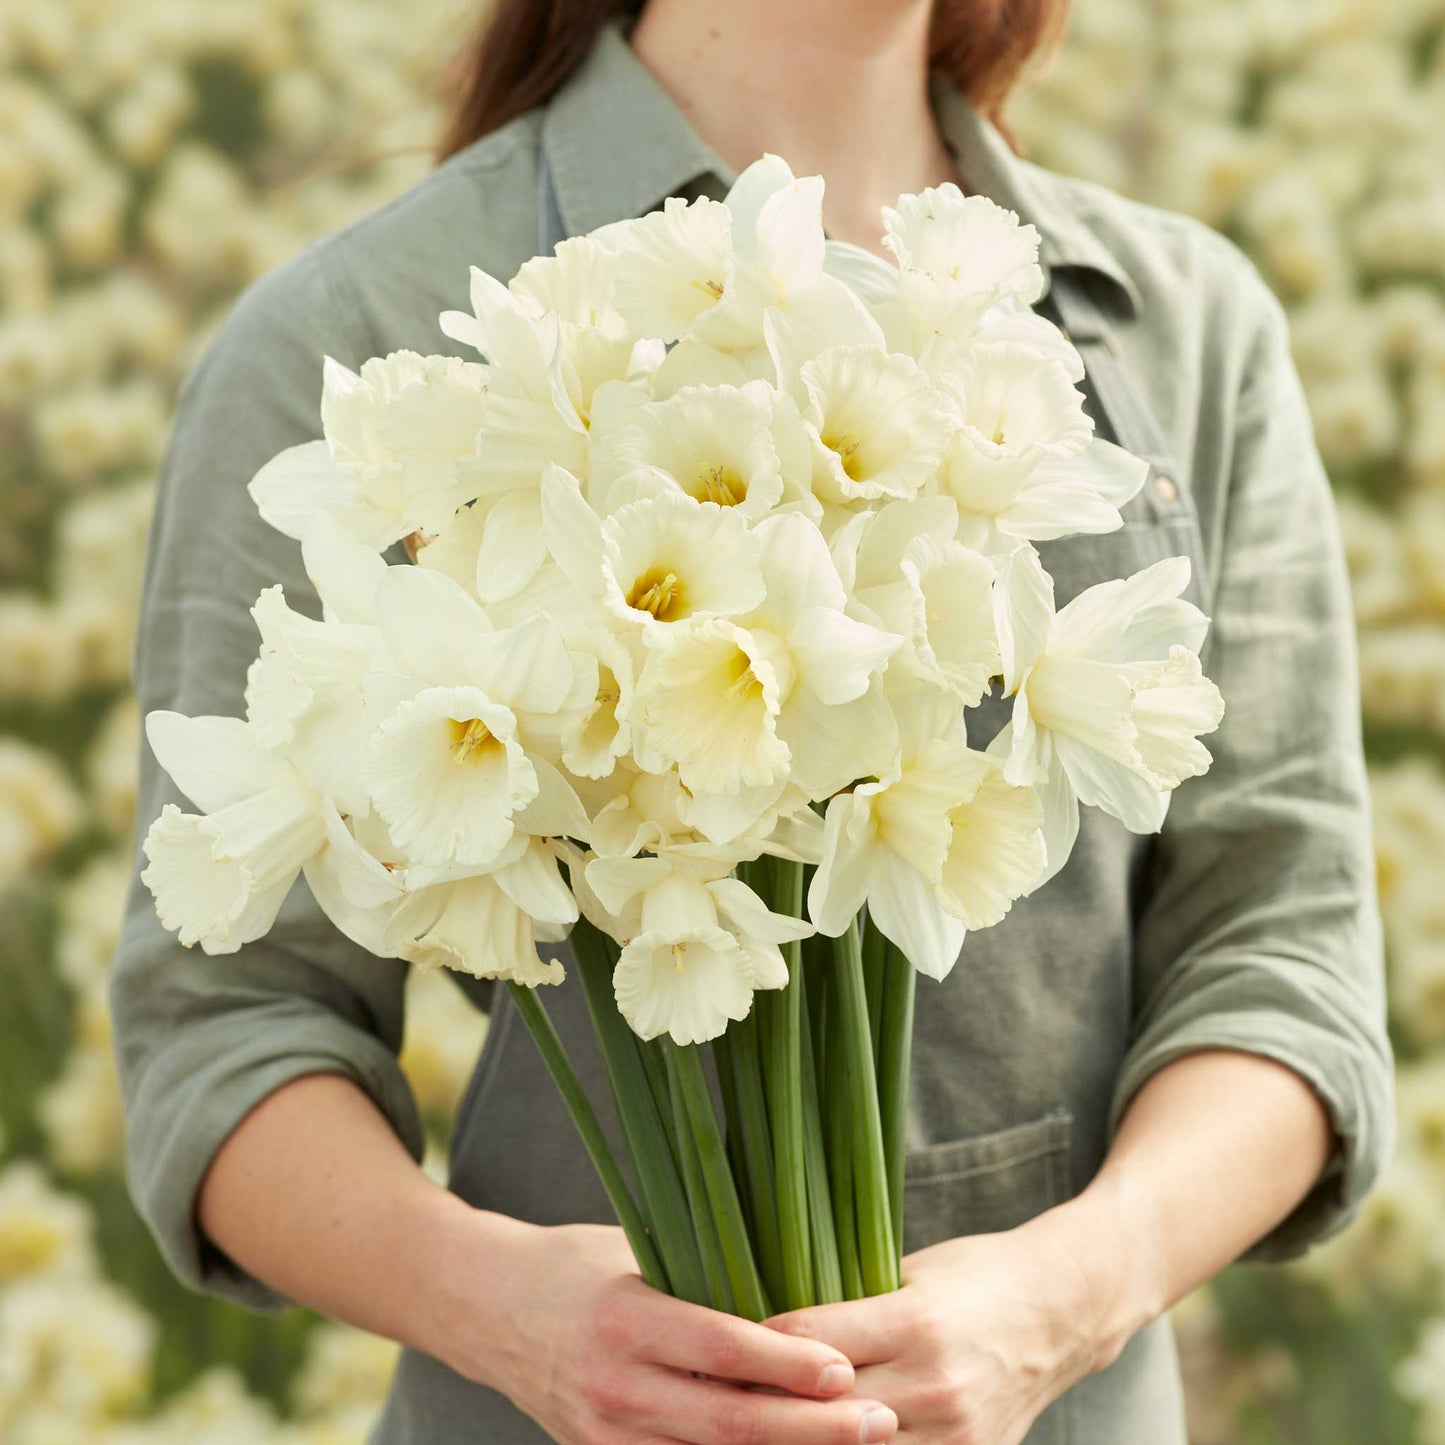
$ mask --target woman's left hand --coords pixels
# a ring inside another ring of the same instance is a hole
[[[1126,1269],[1107,1268],[1110,1257],[1122,1263],[1118,1251],[1099,1248],[1104,1242],[1065,1206],[1010,1232],[952,1239],[904,1257],[900,1291],[861,1300],[806,1308],[771,1318],[769,1326],[832,1345],[856,1365],[856,1392],[890,1405],[900,1419],[896,1445],[1018,1445],[1044,1409],[1075,1382],[1113,1360],[1131,1330],[1117,1323],[1130,1317]]]

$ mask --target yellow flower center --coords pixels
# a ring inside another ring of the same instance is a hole
[[[849,432],[840,436],[824,435],[822,439],[824,444],[838,456],[846,475],[855,482],[862,480],[862,465],[858,454],[861,447],[861,439],[857,434]]]
[[[643,574],[634,583],[626,598],[629,607],[649,613],[659,621],[675,621],[686,614],[685,592],[681,581],[675,573],[656,566]]]
[[[686,951],[686,944],[681,942],[675,942],[671,947],[674,963],[675,970],[678,974],[683,972],[683,963]]]
[[[739,652],[738,656],[743,668],[725,690],[725,696],[730,699],[743,697],[750,698],[761,694],[763,685],[756,675],[744,654]]]
[[[734,506],[744,500],[746,493],[746,484],[736,473],[720,464],[704,469],[696,477],[690,493],[697,501],[716,503],[721,506]]]
[[[710,278],[700,280],[694,279],[691,283],[695,288],[701,291],[715,301],[721,299],[724,293],[724,285],[720,282]]]
[[[465,763],[487,751],[498,749],[503,745],[480,718],[463,720],[451,719],[452,739],[452,756],[457,763]]]

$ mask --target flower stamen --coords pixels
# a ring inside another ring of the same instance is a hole
[[[699,474],[693,494],[697,500],[727,507],[736,505],[744,499],[745,487],[737,476],[720,464],[706,469]]]
[[[452,756],[457,763],[466,763],[475,755],[497,744],[497,740],[481,718],[466,720],[452,720],[453,737]]]
[[[675,572],[652,569],[637,580],[627,598],[628,605],[636,610],[649,613],[659,621],[676,620],[683,612],[683,587]]]

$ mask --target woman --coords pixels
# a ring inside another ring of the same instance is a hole
[[[159,927],[144,889],[134,891],[112,986],[136,1199],[176,1271],[190,1283],[262,1309],[296,1300],[406,1344],[377,1442],[697,1442],[1083,1442],[1164,1445],[1185,1440],[1177,1366],[1163,1311],[1235,1257],[1291,1257],[1350,1218],[1389,1148],[1389,1074],[1346,578],[1280,308],[1236,249],[1199,225],[1044,172],[1014,157],[992,120],[1025,61],[1061,18],[1064,0],[650,0],[503,0],[475,58],[445,166],[404,198],[286,266],[246,296],[184,392],[157,511],[137,668],[142,707],[235,714],[255,637],[247,610],[262,587],[281,580],[294,607],[318,606],[295,546],[259,521],[244,486],[273,453],[315,435],[321,358],[449,349],[435,318],[464,300],[470,262],[503,277],[563,235],[650,210],[669,195],[715,194],[764,149],[828,180],[824,219],[832,235],[877,249],[879,205],[952,178],[1009,206],[1041,230],[1053,310],[1088,359],[1090,403],[1101,429],[1151,459],[1151,479],[1118,533],[1045,545],[1060,596],[1172,554],[1191,556],[1194,595],[1214,616],[1207,666],[1230,702],[1209,775],[1184,786],[1159,837],[1139,840],[1091,809],[1066,871],[966,949],[963,964],[921,1001],[915,1047],[903,1290],[750,1325],[655,1293],[642,1284],[572,1129],[504,995],[468,990],[495,1018],[454,1137],[450,1191],[417,1168],[422,1132],[397,1061],[404,965],[359,953],[298,893],[269,937],[226,959],[187,955]],[[605,1091],[577,990],[560,989],[554,1009],[596,1097]],[[147,760],[141,828],[173,795]]]

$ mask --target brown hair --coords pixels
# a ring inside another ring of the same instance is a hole
[[[646,0],[495,0],[468,51],[458,58],[454,110],[439,150],[444,159],[550,98],[582,63],[602,27],[615,17],[636,18]],[[1001,109],[1034,54],[1048,47],[1061,35],[1070,0],[935,0],[931,57],[934,67],[951,78],[981,112],[999,124]]]

